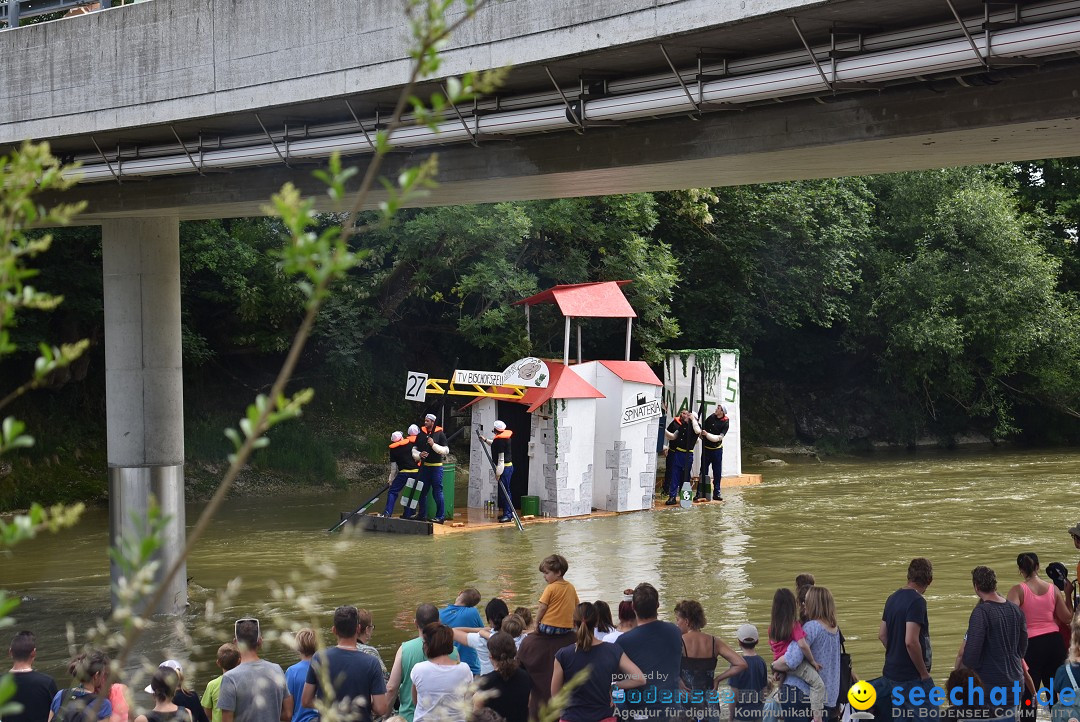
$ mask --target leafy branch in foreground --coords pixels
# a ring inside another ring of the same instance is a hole
[[[18,312],[28,310],[51,311],[60,305],[64,297],[37,290],[30,282],[38,273],[29,263],[50,248],[52,237],[48,234],[27,234],[34,227],[67,225],[86,203],[62,204],[47,208],[36,201],[41,192],[66,190],[75,184],[72,165],[65,167],[52,156],[48,143],[34,144],[26,141],[19,149],[0,157],[0,359],[18,351],[10,333]],[[7,555],[16,543],[30,539],[42,531],[55,531],[75,524],[84,509],[83,505],[43,507],[35,503],[27,513],[13,515],[8,520],[0,519],[0,555]],[[0,398],[0,410],[20,396],[47,383],[52,375],[84,353],[90,343],[85,340],[57,347],[39,343],[40,356],[35,362],[31,378]],[[27,432],[25,423],[10,415],[0,421],[0,455],[33,446],[34,438]],[[20,602],[0,589],[0,629],[10,626],[14,621],[10,616]],[[14,679],[8,674],[0,678],[0,714],[15,711],[6,703],[15,693]]]
[[[30,266],[30,261],[48,250],[53,240],[50,234],[27,234],[28,230],[38,227],[67,225],[86,205],[82,202],[45,207],[37,202],[36,197],[43,191],[65,191],[77,182],[76,166],[64,166],[52,156],[48,143],[35,144],[27,141],[16,151],[0,157],[0,359],[18,350],[9,333],[18,312],[26,310],[52,311],[62,303],[63,297],[39,290],[29,283],[39,272]],[[53,373],[71,363],[85,352],[90,342],[84,340],[57,347],[39,343],[41,356],[36,360],[30,380],[0,397],[0,410],[20,396],[45,384]],[[26,427],[11,416],[3,421],[3,433],[0,437],[0,453],[33,445],[33,437],[24,432]]]
[[[407,8],[412,24],[414,66],[387,125],[378,131],[375,152],[361,180],[345,225],[332,225],[318,233],[314,199],[304,199],[291,182],[282,187],[263,211],[281,220],[289,236],[278,260],[284,273],[299,277],[298,286],[305,299],[304,315],[282,365],[268,393],[257,398],[237,427],[225,432],[234,447],[229,466],[215,492],[189,534],[183,549],[143,608],[152,611],[159,608],[168,589],[224,501],[238,475],[256,449],[267,446],[266,432],[275,425],[299,415],[313,396],[312,389],[304,389],[287,396],[286,389],[332,284],[345,276],[366,254],[352,249],[348,240],[359,230],[354,219],[366,205],[387,153],[391,150],[393,132],[403,125],[406,110],[411,106],[415,121],[434,124],[437,120],[413,94],[417,81],[439,70],[439,51],[452,31],[469,19],[485,3],[481,0],[465,0],[465,11],[452,23],[445,18],[452,0],[408,0]],[[381,216],[388,221],[399,208],[433,187],[438,159],[433,155],[418,166],[400,171],[395,183],[383,183],[388,199],[380,204]],[[476,93],[492,88],[502,73],[469,74],[461,80],[447,81],[447,92],[434,101],[439,107],[472,99]],[[343,168],[339,154],[331,157],[328,169],[314,174],[326,185],[331,204],[340,205],[347,196],[346,185],[358,173],[354,168]],[[112,668],[124,669],[144,626],[132,624]]]

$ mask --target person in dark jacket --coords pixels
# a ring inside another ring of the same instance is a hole
[[[723,445],[724,436],[729,432],[730,421],[723,406],[718,404],[714,413],[710,415],[703,421],[700,436],[702,442],[700,476],[695,501],[707,501],[709,497],[710,479],[709,470],[712,469],[712,501],[722,501],[721,488]]]
[[[409,478],[418,478],[420,454],[413,443],[398,430],[391,435],[388,450],[390,461],[390,487],[383,516],[388,517],[392,516],[394,505]]]
[[[684,480],[683,476],[689,477],[689,471],[693,463],[693,454],[701,429],[693,413],[683,409],[679,414],[668,426],[665,432],[665,437],[669,442],[668,467],[669,473],[666,505],[673,505],[677,503],[677,494]]]
[[[972,572],[973,588],[980,601],[971,612],[967,632],[959,655],[964,666],[978,674],[988,695],[993,687],[1002,687],[1011,691],[1015,685],[1022,685],[1024,680],[1023,660],[1028,644],[1026,620],[1020,608],[998,593],[996,575],[992,569],[979,565]]]
[[[491,446],[492,460],[496,467],[495,471],[496,475],[497,493],[500,505],[501,515],[498,520],[502,524],[513,520],[512,500],[509,496],[510,492],[510,483],[513,473],[513,465],[511,449],[511,440],[513,432],[506,428],[506,423],[498,419],[493,426],[497,434],[490,440],[486,440]]]
[[[445,521],[445,506],[443,490],[443,466],[449,451],[447,437],[442,427],[436,425],[436,415],[427,414],[415,444],[421,455],[421,479],[424,484],[420,494],[417,520],[427,521],[427,496],[431,491],[436,507],[436,516],[432,521],[441,524]]]

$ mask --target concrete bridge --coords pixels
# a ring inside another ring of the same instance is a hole
[[[388,173],[438,150],[441,186],[424,202],[446,204],[642,191],[869,173],[1080,154],[1080,0],[1015,3],[977,0],[568,0],[505,0],[488,5],[454,37],[444,54],[444,75],[514,65],[498,95],[446,113],[437,135],[413,127],[398,137],[406,153],[393,157]],[[179,519],[172,548],[182,540],[183,439],[178,236],[178,220],[258,214],[261,204],[287,179],[316,195],[309,171],[335,149],[362,166],[370,155],[370,140],[407,77],[409,40],[400,0],[370,0],[362,4],[312,0],[286,14],[280,4],[254,0],[171,0],[128,6],[0,34],[0,149],[30,138],[51,140],[57,153],[83,162],[87,180],[75,192],[90,203],[83,221],[103,226],[107,352],[108,440],[114,535],[124,533],[127,510],[142,506],[151,487]],[[183,584],[174,589],[172,607],[184,602]],[[437,90],[442,78],[424,84],[421,94]]]

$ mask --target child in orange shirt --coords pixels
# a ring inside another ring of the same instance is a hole
[[[538,633],[549,635],[563,634],[573,630],[573,614],[579,602],[575,587],[563,578],[568,569],[567,560],[560,555],[551,555],[541,562],[539,570],[543,575],[547,585],[539,601],[536,625]]]

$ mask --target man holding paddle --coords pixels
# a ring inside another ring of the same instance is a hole
[[[498,522],[503,523],[513,521],[513,512],[512,503],[509,497],[510,483],[513,472],[513,465],[511,451],[511,443],[512,431],[506,428],[505,422],[498,420],[494,423],[495,435],[491,440],[481,437],[486,443],[491,444],[491,456],[495,465],[496,483],[502,490],[497,494],[500,501],[501,513]]]

